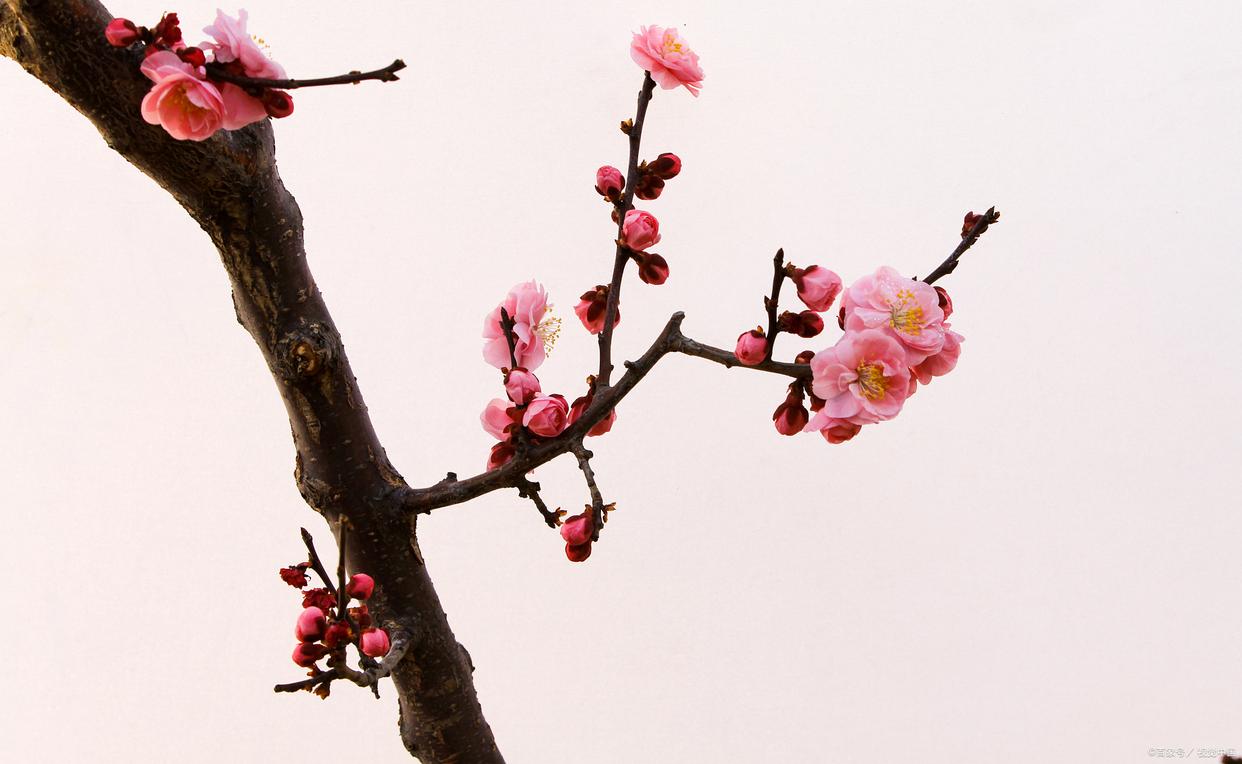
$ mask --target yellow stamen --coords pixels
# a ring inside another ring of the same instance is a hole
[[[562,322],[560,318],[553,315],[553,306],[549,304],[544,317],[534,328],[534,333],[543,344],[546,355],[550,355],[560,334]]]
[[[676,33],[672,29],[665,32],[663,44],[664,53],[681,53],[683,48],[682,44],[677,41]]]
[[[903,289],[897,292],[895,301],[889,299],[890,316],[890,324],[893,329],[903,334],[917,336],[921,334],[924,323],[924,311],[918,304],[914,294],[909,289]]]
[[[863,361],[856,369],[860,391],[867,400],[876,400],[884,397],[889,384],[883,373],[882,366]]]

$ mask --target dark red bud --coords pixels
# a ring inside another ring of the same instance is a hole
[[[110,45],[117,47],[126,47],[138,41],[141,36],[133,22],[123,18],[115,18],[105,27],[105,36]]]
[[[274,118],[281,118],[286,117],[292,114],[294,110],[294,105],[292,97],[286,92],[278,90],[269,89],[264,91],[261,100],[268,115]]]
[[[302,667],[309,668],[318,660],[327,654],[328,650],[324,646],[317,644],[304,642],[298,644],[292,655],[293,662]]]
[[[296,565],[280,569],[279,574],[282,579],[289,585],[299,589],[306,586],[308,582],[305,571],[308,566],[307,562]]]
[[[952,301],[945,289],[939,286],[933,286],[938,295],[939,301],[939,307],[942,309],[945,319],[949,318],[953,311],[953,306]]]
[[[648,171],[663,180],[669,180],[675,177],[679,174],[681,167],[681,160],[677,155],[670,153],[662,153],[652,162],[648,164]]]
[[[822,318],[814,311],[806,310],[799,313],[800,323],[800,327],[797,333],[800,337],[807,338],[815,337],[823,331],[824,325]]]
[[[573,562],[581,562],[586,560],[590,556],[592,549],[592,544],[589,542],[579,545],[566,544],[565,550],[567,558]]]
[[[176,51],[177,55],[185,62],[196,67],[205,65],[206,61],[205,55],[202,50],[196,47],[189,47]]]
[[[640,199],[645,200],[653,200],[658,198],[661,194],[665,185],[665,181],[657,176],[648,172],[641,175],[635,186],[635,196]]]
[[[352,638],[352,633],[349,627],[345,622],[338,621],[329,625],[322,639],[323,644],[329,649],[333,649],[348,644]]]
[[[162,18],[153,31],[156,41],[171,47],[177,43],[182,41],[182,33],[179,27],[179,19],[177,13],[167,13]]]
[[[791,436],[800,433],[809,421],[809,415],[806,408],[802,405],[800,391],[796,397],[793,393],[775,410],[773,417],[774,424],[777,431],[784,435]]]
[[[364,630],[373,626],[373,620],[366,605],[362,605],[354,608],[350,608],[348,612],[360,628]]]
[[[660,254],[648,252],[640,252],[636,254],[638,262],[638,271],[640,279],[646,283],[654,285],[661,285],[667,280],[670,270],[667,261]]]
[[[845,320],[846,312],[845,307],[846,306],[842,305],[839,311],[838,316],[838,324],[840,329],[844,331],[845,327]]]
[[[818,397],[812,392],[808,392],[809,403],[811,412],[819,412],[826,404],[826,400]]]
[[[809,364],[811,360],[815,355],[814,351],[807,350],[801,352],[795,357],[794,362],[796,364]]]
[[[966,238],[970,232],[982,216],[969,211],[965,216],[961,234],[961,238]]]

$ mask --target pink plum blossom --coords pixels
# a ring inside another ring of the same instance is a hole
[[[817,265],[813,265],[805,269],[795,269],[791,277],[795,284],[798,296],[812,311],[823,312],[829,309],[842,288],[842,280],[835,272]]]
[[[375,585],[374,579],[369,575],[362,573],[352,575],[346,586],[346,594],[353,599],[364,600],[370,598],[373,593]]]
[[[621,197],[625,184],[625,178],[617,168],[610,166],[602,166],[597,171],[595,189],[598,193],[610,201],[617,201]]]
[[[906,354],[899,342],[880,329],[868,329],[858,332],[846,332],[834,347],[818,352],[811,361],[813,392],[827,402],[821,414],[834,419],[842,419],[858,425],[891,419],[900,411],[908,392],[910,375],[906,363]]]
[[[809,414],[803,404],[802,396],[791,392],[784,402],[774,411],[773,418],[775,427],[780,434],[791,436],[800,433],[807,426]]]
[[[326,616],[324,611],[317,607],[309,607],[304,609],[297,619],[295,635],[300,642],[315,642],[323,636],[326,628]]]
[[[287,79],[286,70],[267,56],[246,30],[248,15],[246,9],[239,10],[237,18],[230,17],[218,8],[215,24],[204,28],[203,32],[214,39],[203,43],[199,46],[212,52],[214,61],[218,63],[240,62],[244,76],[262,79]]]
[[[804,428],[804,432],[818,431],[829,444],[840,444],[853,438],[861,429],[861,425],[850,422],[846,420],[832,418],[821,410]]]
[[[368,656],[377,658],[382,657],[387,654],[390,648],[390,639],[388,635],[383,629],[365,629],[360,638],[360,648],[363,653]]]
[[[589,333],[598,334],[603,330],[605,322],[608,296],[610,289],[609,285],[598,285],[593,289],[582,294],[579,301],[574,308],[575,313]],[[621,318],[620,306],[618,302],[614,316],[613,327],[619,325]]]
[[[567,518],[561,526],[561,534],[566,543],[565,551],[568,559],[575,562],[581,562],[588,558],[591,553],[593,530],[592,508],[588,507],[583,513]]]
[[[141,72],[155,83],[142,101],[141,114],[148,123],[162,126],[174,139],[201,141],[207,139],[223,126],[226,108],[220,92],[213,84],[202,79],[200,71],[183,61],[172,51],[159,51],[145,59],[141,66]]]
[[[929,383],[933,377],[943,376],[954,369],[960,356],[963,336],[949,329],[949,325],[945,324],[945,340],[941,351],[928,357],[911,369],[918,382],[925,385]]]
[[[640,210],[630,210],[625,214],[621,238],[623,243],[632,250],[643,251],[656,244],[661,240],[658,220],[648,212]]]
[[[568,424],[572,425],[580,418],[593,401],[594,395],[592,393],[575,399],[571,406],[568,418]],[[610,431],[616,420],[617,415],[614,409],[587,431],[586,436],[600,436]]]
[[[765,359],[768,345],[768,341],[762,329],[757,328],[739,335],[735,351],[735,355],[742,364],[752,366],[759,364]]]
[[[494,444],[489,454],[486,469],[490,471],[500,468],[512,460],[516,453],[514,445],[508,441]]]
[[[510,399],[517,405],[524,405],[530,402],[541,390],[540,382],[534,374],[520,367],[509,371],[505,378],[505,389]]]
[[[907,353],[907,363],[913,367],[927,357],[940,351],[944,343],[943,314],[937,293],[931,285],[901,276],[895,269],[885,266],[870,275],[858,279],[845,293],[843,300],[845,315],[844,327],[847,332],[868,329],[881,330],[901,343]]]
[[[527,406],[522,423],[536,435],[544,437],[554,437],[562,432],[568,424],[569,407],[565,399],[560,395],[555,394],[548,396],[540,396],[536,398]]]
[[[510,436],[506,429],[515,423],[513,416],[516,409],[510,401],[502,399],[492,399],[479,417],[484,430],[499,440],[508,440]]]
[[[634,35],[631,45],[631,58],[641,67],[650,73],[653,80],[664,89],[673,89],[682,85],[696,98],[701,89],[704,74],[699,64],[699,57],[685,43],[675,29],[656,26],[644,27]]]
[[[492,311],[485,320],[482,336],[486,341],[483,352],[485,361],[496,368],[506,368],[512,366],[507,339],[501,327],[501,309],[505,309],[514,323],[516,365],[533,371],[542,364],[546,356],[545,339],[554,336],[553,320],[544,321],[548,308],[547,295],[543,287],[533,280],[516,285],[510,290],[503,303]]]
[[[122,18],[115,18],[105,27],[105,36],[110,45],[117,47],[127,47],[140,39],[140,35],[135,24],[130,20]]]

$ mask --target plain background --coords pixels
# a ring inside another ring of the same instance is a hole
[[[963,213],[996,204],[1004,216],[948,280],[965,349],[957,372],[918,392],[900,416],[841,446],[775,434],[769,416],[784,394],[781,378],[670,357],[625,401],[615,432],[592,443],[604,492],[621,507],[589,562],[574,566],[529,504],[507,490],[421,521],[422,546],[455,630],[474,658],[479,696],[510,762],[1146,762],[1160,749],[1242,748],[1238,491],[1240,370],[1242,7],[1235,2],[890,2],[368,3],[252,2],[250,26],[295,77],[408,61],[402,82],[298,92],[296,114],[276,125],[281,172],[305,212],[307,249],[390,457],[413,485],[480,470],[491,442],[476,418],[500,382],[480,357],[481,319],[516,281],[541,279],[566,323],[542,377],[546,388],[577,396],[596,353],[570,311],[579,293],[608,277],[614,231],[592,186],[595,167],[626,160],[617,122],[631,114],[642,73],[628,58],[629,34],[641,24],[679,25],[708,74],[701,98],[660,90],[650,108],[645,152],[677,151],[685,170],[648,209],[660,217],[672,277],[664,287],[627,286],[616,354],[635,358],[676,308],[690,336],[724,346],[759,321],[775,248],[853,279],[882,265],[925,274],[954,247]],[[328,702],[269,691],[301,674],[288,660],[299,599],[275,574],[300,557],[299,524],[330,538],[296,493],[286,417],[260,355],[234,320],[226,277],[207,239],[165,193],[110,151],[87,122],[11,62],[0,62],[0,406],[4,541],[0,572],[9,589],[0,702],[0,760],[23,761],[403,760],[392,700],[341,685]],[[188,31],[212,22],[214,3],[116,2],[113,12],[148,24],[176,9]],[[587,495],[571,461],[538,470],[548,500],[577,512]],[[781,342],[783,354],[834,342],[835,330],[812,342]]]

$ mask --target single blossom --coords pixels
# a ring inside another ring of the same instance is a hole
[[[327,654],[328,649],[322,645],[306,642],[301,642],[295,648],[292,655],[293,662],[297,665],[306,668],[310,668],[315,662],[323,657]]]
[[[534,280],[513,286],[504,301],[486,317],[482,336],[487,341],[484,346],[484,360],[495,368],[505,368],[515,365],[511,362],[508,341],[501,327],[501,308],[505,310],[514,322],[516,365],[533,371],[542,364],[559,331],[559,319],[548,317],[548,306],[546,290]]]
[[[955,368],[961,353],[961,344],[964,339],[962,335],[950,330],[949,325],[945,324],[945,339],[944,344],[940,352],[930,356],[910,369],[918,382],[925,385],[929,383],[933,377],[943,376]]]
[[[325,588],[313,588],[304,590],[302,605],[305,608],[317,607],[326,612],[337,605],[337,600],[335,596]]]
[[[203,80],[200,72],[170,51],[158,51],[144,60],[140,71],[155,83],[141,103],[141,115],[149,124],[161,125],[174,139],[200,141],[206,140],[224,125],[225,105],[220,92],[212,83]]]
[[[648,212],[640,210],[630,210],[626,213],[622,229],[622,243],[629,248],[636,251],[643,251],[656,244],[661,240],[658,220]]]
[[[502,442],[494,445],[490,452],[486,467],[488,471],[494,470],[499,468],[511,461],[515,454],[515,450],[514,445],[510,442]]]
[[[833,418],[821,411],[806,425],[804,432],[819,432],[829,444],[840,444],[853,438],[861,429],[861,425],[845,420]]]
[[[530,402],[535,396],[541,392],[541,386],[537,377],[526,369],[519,367],[508,372],[505,377],[505,389],[511,401],[518,405],[524,405]]]
[[[897,415],[908,395],[909,373],[906,363],[906,354],[900,343],[881,330],[869,329],[858,332],[847,332],[833,347],[820,352],[811,360],[813,392],[827,402],[823,410],[826,416],[860,425],[890,419]]]
[[[382,657],[388,653],[390,648],[390,640],[388,635],[383,629],[368,629],[362,633],[360,640],[360,646],[361,650],[365,655],[376,658]]]
[[[597,169],[595,190],[608,200],[614,202],[620,199],[625,185],[625,178],[617,168],[610,166],[604,166]]]
[[[647,172],[663,180],[671,180],[679,174],[681,167],[681,161],[679,157],[672,153],[665,152],[660,154],[656,159],[649,163],[646,168]]]
[[[515,422],[514,416],[516,409],[512,402],[502,399],[492,399],[479,417],[484,430],[499,440],[508,440],[510,436],[508,430]]]
[[[544,437],[554,437],[562,432],[568,424],[569,407],[564,397],[558,394],[546,396],[540,395],[527,406],[523,419],[523,425],[536,435]]]
[[[656,26],[644,27],[634,35],[631,45],[631,58],[641,67],[650,73],[653,80],[664,89],[673,89],[682,85],[696,98],[701,89],[704,76],[697,54],[688,47],[675,29]]]
[[[944,343],[943,312],[940,307],[938,294],[931,285],[902,276],[891,267],[881,267],[875,273],[858,279],[844,294],[845,330],[857,332],[866,329],[880,330],[899,341],[907,352],[907,365],[914,366],[927,357],[940,351]]]
[[[593,401],[593,393],[576,399],[571,406],[567,424],[572,425],[580,418]],[[617,418],[616,409],[612,409],[607,415],[588,430],[586,436],[600,436],[610,431]]]
[[[840,278],[835,272],[817,265],[813,265],[805,269],[794,269],[791,277],[795,284],[798,296],[810,310],[821,312],[828,310],[842,289],[842,282]]]
[[[236,19],[219,10],[214,24],[202,30],[214,39],[201,43],[203,48],[212,52],[214,63],[228,64],[235,73],[257,79],[286,79],[284,68],[270,59],[246,30],[247,12],[240,9]],[[240,87],[230,83],[221,83],[220,88],[226,107],[224,129],[235,130],[270,116],[286,116],[292,112],[292,99],[285,93],[272,97],[256,97]]]
[[[283,581],[292,586],[299,589],[305,587],[308,582],[305,571],[308,566],[307,562],[280,569],[279,574]]]
[[[346,594],[351,598],[359,600],[365,600],[370,598],[373,593],[375,585],[374,579],[369,575],[362,573],[352,575],[346,586]]]
[[[803,403],[803,399],[800,388],[796,393],[791,391],[784,402],[774,411],[773,418],[775,427],[779,433],[789,436],[795,435],[803,431],[809,421],[809,414]]]
[[[659,285],[664,284],[670,273],[670,269],[666,260],[660,254],[649,252],[634,253],[638,268],[638,274],[641,280],[648,284]]]
[[[326,616],[324,610],[317,607],[308,607],[302,611],[297,620],[295,632],[296,638],[302,642],[314,642],[319,640],[323,635],[326,628]]]
[[[598,334],[604,329],[608,296],[610,288],[608,285],[597,285],[594,289],[582,294],[579,302],[574,306],[574,311],[586,329],[592,334]],[[620,306],[618,302],[614,317],[613,326],[619,325],[621,318]]]
[[[762,328],[757,328],[739,335],[735,351],[735,355],[742,364],[752,366],[759,364],[765,359],[768,345],[768,341]]]
[[[588,506],[583,513],[569,517],[563,523],[561,527],[561,534],[566,543],[565,551],[568,559],[575,562],[582,562],[590,556],[592,540],[594,529],[592,516],[594,511]]]

